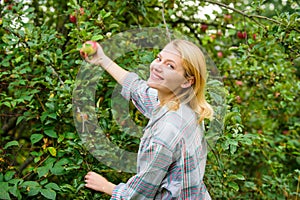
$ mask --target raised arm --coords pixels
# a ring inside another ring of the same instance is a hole
[[[106,56],[102,48],[99,43],[94,42],[95,46],[92,48],[96,48],[96,52],[95,54],[91,56],[87,56],[87,54],[81,51],[80,53],[83,58],[88,62],[97,65],[99,65],[109,73],[119,84],[123,85],[123,81],[129,72],[129,71],[126,70],[122,68],[108,57],[109,56]]]

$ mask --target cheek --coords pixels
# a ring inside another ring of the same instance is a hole
[[[168,78],[165,79],[167,85],[171,88],[174,89],[180,87],[182,83],[183,84],[184,83],[186,79],[181,75],[177,73],[171,73],[167,76],[163,76]]]
[[[155,60],[153,60],[150,64],[149,69],[152,70],[155,64]]]
[[[167,76],[169,80],[172,80],[174,82],[178,82],[176,83],[183,82],[185,80],[184,76],[178,73],[179,72],[172,71],[168,71],[166,72],[165,70],[165,75],[168,74]]]

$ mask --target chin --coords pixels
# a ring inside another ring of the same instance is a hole
[[[147,83],[148,86],[152,88],[157,89],[158,84],[150,80],[148,80]]]

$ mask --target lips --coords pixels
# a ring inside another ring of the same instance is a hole
[[[153,72],[150,74],[150,78],[153,80],[163,80],[163,78],[157,74]]]

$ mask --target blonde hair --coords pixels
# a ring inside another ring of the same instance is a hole
[[[188,104],[195,112],[199,114],[199,123],[206,118],[211,120],[213,115],[213,110],[210,104],[206,101],[205,96],[205,92],[207,76],[206,63],[204,55],[202,51],[196,45],[191,42],[184,40],[177,39],[170,42],[169,44],[173,45],[174,48],[179,52],[182,59],[183,67],[185,70],[185,78],[189,79],[193,77],[194,81],[191,87],[187,89],[183,89],[182,93],[180,93],[178,97],[180,101]]]

